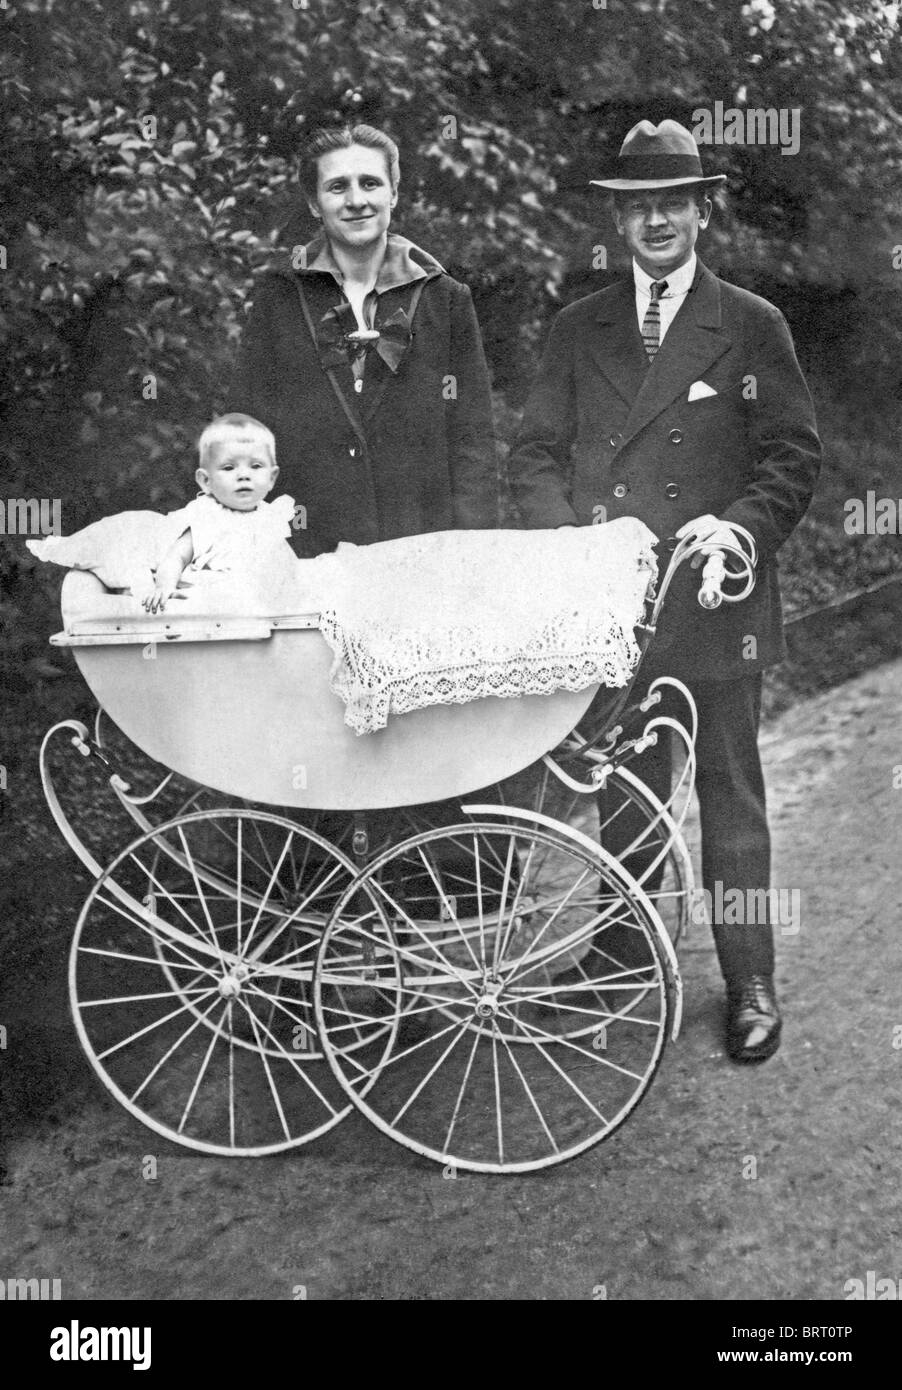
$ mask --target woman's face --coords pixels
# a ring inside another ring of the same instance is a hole
[[[390,183],[386,158],[382,151],[358,145],[321,154],[318,161],[318,186],[316,199],[311,202],[311,209],[319,213],[324,231],[331,243],[352,250],[366,249],[383,237],[389,226],[397,195]]]

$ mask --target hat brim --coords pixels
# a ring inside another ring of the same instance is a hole
[[[707,177],[690,176],[679,178],[645,179],[621,179],[589,180],[590,185],[616,191],[636,191],[681,186],[718,184],[727,182],[727,175],[705,176]]]

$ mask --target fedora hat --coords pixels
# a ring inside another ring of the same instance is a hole
[[[656,127],[646,119],[633,126],[624,139],[615,168],[616,176],[598,180],[589,180],[591,184],[616,191],[626,191],[659,188],[681,185],[715,184],[726,182],[726,175],[704,176],[695,138],[689,130],[674,120],[666,119]]]

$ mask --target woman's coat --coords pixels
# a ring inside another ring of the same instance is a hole
[[[255,416],[275,432],[280,473],[278,486],[304,508],[292,543],[299,555],[312,556],[334,549],[340,541],[367,543],[446,529],[499,526],[498,478],[488,371],[469,289],[443,272],[437,262],[401,237],[390,235],[385,267],[389,283],[407,274],[416,277],[378,293],[374,325],[377,329],[409,310],[414,289],[422,284],[408,344],[395,332],[400,350],[382,357],[375,349],[367,353],[362,392],[355,392],[353,369],[345,362],[335,367],[336,378],[367,440],[363,449],[324,372],[332,309],[346,302],[334,271],[324,268],[323,241],[313,242],[300,259],[307,269],[268,271],[261,278],[243,338],[226,408]],[[297,290],[302,282],[321,350],[317,350],[305,322]]]

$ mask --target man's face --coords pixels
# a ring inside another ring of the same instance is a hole
[[[650,190],[641,190],[619,197],[614,208],[614,224],[637,263],[653,279],[658,280],[682,266],[689,260],[695,245],[699,230],[707,226],[712,206],[709,200],[705,200],[703,209],[699,208],[693,191],[675,187]]]
[[[397,192],[391,187],[385,154],[380,150],[357,145],[325,153],[319,158],[317,197],[310,205],[319,212],[326,235],[332,244],[352,250],[360,250],[373,246],[388,230],[392,211],[397,201]]]

